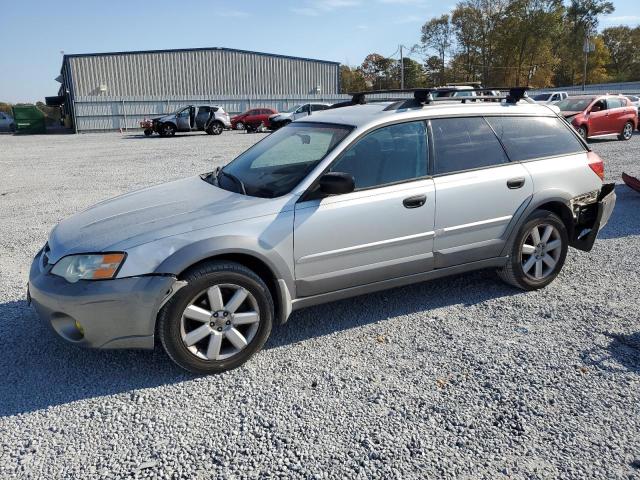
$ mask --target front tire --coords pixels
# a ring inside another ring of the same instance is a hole
[[[536,210],[521,227],[512,244],[509,259],[504,268],[498,270],[499,277],[507,283],[524,290],[534,290],[546,287],[555,279],[560,272],[564,264],[568,248],[568,235],[566,227],[560,218],[553,213],[545,210]]]
[[[240,131],[245,129],[245,125],[242,121],[236,123],[235,128],[236,130],[240,130]]]
[[[587,127],[583,125],[583,126],[578,127],[577,131],[580,136],[586,141],[588,141],[588,132]]]
[[[210,261],[184,275],[187,285],[178,291],[162,309],[158,319],[158,336],[168,356],[182,368],[196,374],[208,374],[219,373],[236,368],[244,363],[263,347],[270,334],[274,315],[273,299],[264,281],[251,270],[235,262]]]
[[[170,137],[174,136],[176,132],[176,128],[174,125],[170,124],[163,124],[160,130],[160,135],[164,137]]]
[[[620,135],[618,136],[619,140],[627,141],[631,139],[633,135],[633,123],[631,122],[626,122]]]
[[[144,131],[144,135],[147,136],[147,137],[152,135],[153,134],[153,130],[151,129],[145,129]]]

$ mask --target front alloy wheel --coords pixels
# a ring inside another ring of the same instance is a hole
[[[244,130],[245,128],[245,126],[243,122],[240,121],[236,123],[236,125],[235,129],[238,130]]]
[[[274,306],[270,291],[262,279],[251,270],[238,263],[226,261],[210,261],[192,269],[181,277],[187,283],[167,302],[158,315],[157,334],[168,356],[181,367],[194,373],[203,374],[218,373],[238,367],[245,362],[264,345],[270,334],[274,312]]]
[[[206,360],[225,360],[239,353],[246,348],[255,337],[259,326],[260,318],[259,307],[255,298],[249,291],[239,285],[231,284],[221,284],[212,286],[195,296],[183,312],[180,327],[181,338],[186,348],[196,357]]]
[[[588,135],[587,128],[584,126],[579,126],[577,130],[578,134],[586,141],[588,140]]]

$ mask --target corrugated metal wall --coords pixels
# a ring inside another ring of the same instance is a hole
[[[170,96],[249,95],[305,95],[314,93],[318,86],[323,94],[338,94],[339,82],[339,65],[336,63],[224,49],[193,50],[69,56],[76,96],[100,96],[104,95],[120,97],[137,96],[148,96],[165,98]],[[101,85],[106,86],[106,91],[101,91]]]
[[[231,114],[245,111],[251,108],[262,107],[271,107],[281,111],[298,104],[313,101],[325,103],[333,103],[351,98],[345,95],[302,95],[298,96],[255,96],[251,98],[239,96],[230,97],[200,96],[190,96],[172,97],[166,100],[161,100],[150,97],[99,97],[87,96],[75,98],[76,126],[78,131],[88,131],[139,128],[139,122],[145,118],[173,112],[187,105],[216,105],[222,107]]]

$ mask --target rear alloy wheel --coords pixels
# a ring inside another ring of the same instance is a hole
[[[161,131],[161,135],[167,137],[174,136],[176,132],[176,128],[171,124],[166,124],[162,126]]]
[[[217,122],[214,122],[208,127],[207,132],[208,134],[215,135],[220,135],[224,130],[224,126],[221,122],[215,121]]]
[[[631,139],[633,135],[633,124],[630,122],[625,123],[625,124],[621,133],[618,137],[620,140],[624,140],[626,141]]]
[[[588,140],[588,132],[586,127],[584,126],[579,126],[577,130],[578,134],[586,141]]]
[[[240,131],[245,129],[245,125],[244,123],[240,121],[241,122],[237,122],[235,128],[236,130],[240,130]]]
[[[163,308],[159,315],[158,334],[166,352],[173,361],[186,370],[201,374],[219,373],[240,366],[262,347],[270,334],[274,309],[272,298],[266,285],[254,272],[239,264],[231,262],[210,262],[193,271],[184,278],[187,283]]]
[[[499,276],[506,282],[512,285],[525,290],[533,290],[545,287],[554,280],[561,270],[565,260],[568,247],[568,237],[565,225],[555,214],[544,210],[539,210],[534,212],[521,228],[512,245],[510,256],[506,266],[498,271]]]

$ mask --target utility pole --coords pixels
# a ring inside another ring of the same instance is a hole
[[[588,55],[590,48],[589,34],[587,33],[586,33],[583,47],[584,55],[583,77],[582,82],[582,91],[584,92],[586,88],[587,65],[588,61]]]
[[[401,80],[401,89],[405,89],[404,74],[404,70],[403,51],[403,45],[400,45],[400,60]]]

